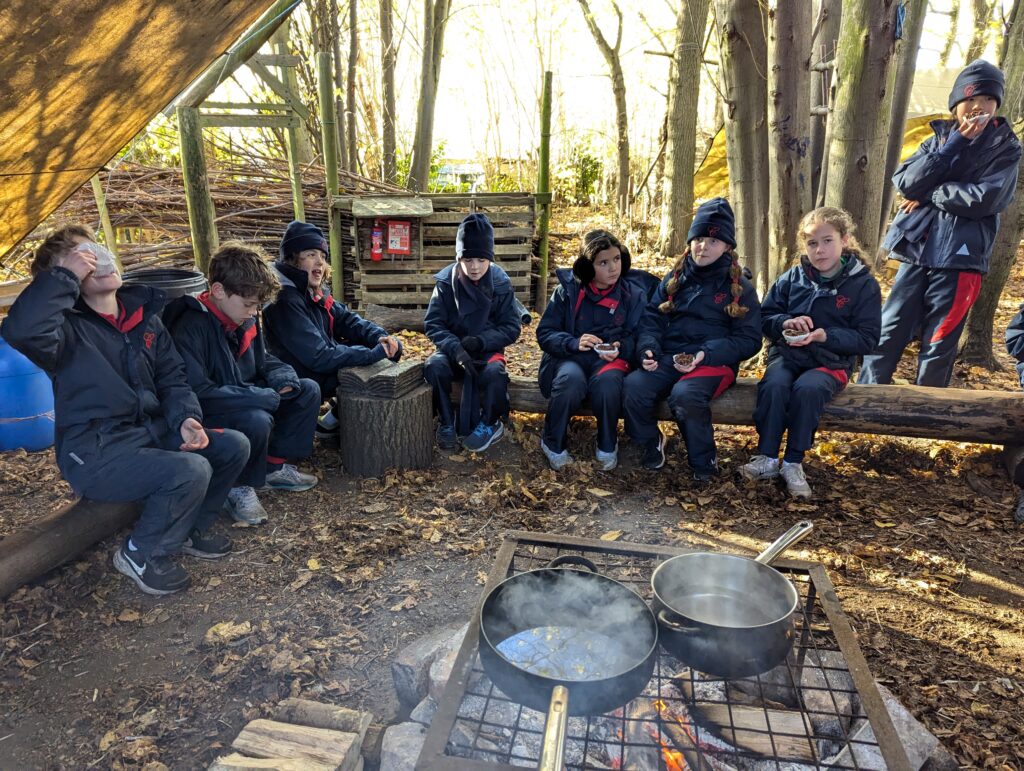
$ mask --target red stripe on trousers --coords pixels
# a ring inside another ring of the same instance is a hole
[[[849,381],[848,375],[846,371],[841,369],[830,369],[826,367],[817,367],[815,371],[820,371],[834,378],[840,383],[842,388],[845,388]]]
[[[487,362],[488,364],[496,362],[500,362],[507,365],[506,359],[504,355],[500,353],[496,353],[489,358]]]
[[[929,343],[936,343],[941,341],[959,325],[979,295],[982,277],[980,273],[964,271],[959,274],[953,302],[947,315],[936,329]]]
[[[617,358],[614,360],[607,363],[598,370],[597,375],[600,375],[610,371],[620,371],[625,374],[629,372],[630,370],[629,364],[621,358]]]
[[[283,465],[287,459],[269,455],[266,456],[266,462],[273,465]]]
[[[720,377],[721,381],[712,395],[712,399],[717,398],[735,382],[735,373],[729,366],[699,366],[691,372],[683,375],[679,378],[679,382],[685,379],[700,377]]]

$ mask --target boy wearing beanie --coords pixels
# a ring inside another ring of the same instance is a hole
[[[436,283],[424,320],[425,332],[438,349],[425,363],[424,377],[433,389],[434,409],[438,419],[437,442],[442,449],[454,449],[457,435],[462,437],[463,446],[473,452],[482,452],[504,435],[502,419],[508,412],[508,378],[504,349],[519,338],[522,323],[511,283],[506,273],[492,262],[494,255],[493,227],[484,213],[472,213],[459,226],[456,243],[456,261],[435,275]],[[464,382],[458,420],[450,396],[452,383],[456,378]]]
[[[332,297],[327,280],[329,276],[328,245],[321,230],[314,225],[293,220],[288,226],[280,244],[278,260],[273,264],[282,287],[276,300],[268,305],[263,313],[269,350],[284,362],[292,366],[300,378],[310,378],[318,383],[321,401],[331,398],[337,390],[337,373],[340,368],[369,365],[386,358],[398,362],[402,352],[401,343],[376,324],[365,320]],[[335,410],[330,410],[320,421],[316,434],[322,438],[337,436],[338,426]]]
[[[921,341],[916,384],[945,388],[951,376],[958,345],[969,309],[977,299],[999,224],[999,214],[1013,199],[1022,147],[1007,121],[995,115],[1004,94],[1004,75],[998,68],[980,59],[969,63],[956,79],[948,101],[953,119],[932,122],[933,134],[896,170],[892,181],[904,199],[882,245],[902,264],[884,307],[880,342],[873,354],[865,357],[858,383],[890,383],[905,346],[919,333]]]

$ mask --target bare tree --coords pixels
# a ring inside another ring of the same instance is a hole
[[[578,0],[588,27],[609,68],[616,114],[617,155],[616,204],[620,214],[627,213],[629,202],[630,156],[625,80],[620,59],[620,53],[623,31],[623,15],[617,3],[611,0],[618,20],[615,42],[610,44],[600,29],[591,11],[588,0]]]
[[[974,13],[974,27],[971,40],[964,58],[969,62],[981,57],[984,52],[988,38],[989,24],[995,10],[996,3],[988,0],[973,0],[972,4]]]
[[[940,61],[943,67],[948,67],[950,59],[952,55],[952,51],[957,39],[957,33],[961,8],[960,0],[952,0],[949,12],[947,12],[950,18],[947,34],[943,47],[940,53]]]
[[[434,116],[445,32],[451,0],[424,0],[424,31],[422,44],[421,85],[418,103],[416,127],[407,186],[414,190],[425,190],[429,182]]]
[[[769,198],[768,144],[767,135],[767,45],[763,9],[759,0],[715,0],[717,23],[719,27],[721,68],[723,87],[730,199],[736,215],[736,232],[738,251],[754,274],[756,285],[762,294],[767,288],[767,222]]]
[[[822,181],[827,172],[827,112],[832,103],[833,80],[832,75],[841,19],[841,0],[820,0],[814,30],[811,35],[812,53],[811,61],[810,94],[812,113],[810,128],[811,147],[810,152],[812,202],[823,201],[824,186]]]
[[[665,125],[666,132],[659,246],[660,253],[667,256],[681,253],[685,247],[686,235],[692,217],[697,118],[704,39],[710,0],[682,0],[676,17],[676,39],[670,66],[668,109]]]
[[[392,183],[396,182],[396,130],[395,125],[396,109],[395,74],[397,50],[394,44],[393,25],[393,0],[380,0],[381,72],[383,100],[382,119],[382,177],[385,182]]]
[[[357,171],[359,166],[356,124],[357,109],[356,100],[356,87],[358,50],[357,0],[349,0],[349,44],[346,91],[346,120],[345,127],[347,139],[346,143],[348,151],[348,168],[352,171]]]

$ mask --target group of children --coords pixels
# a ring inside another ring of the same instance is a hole
[[[897,170],[894,181],[905,199],[884,243],[903,265],[884,308],[848,213],[829,207],[812,210],[799,225],[804,253],[760,301],[738,258],[732,207],[722,198],[701,205],[688,232],[688,246],[662,279],[632,268],[626,247],[605,229],[588,232],[572,268],[557,271],[558,284],[538,326],[540,388],[549,401],[541,441],[542,452],[556,471],[572,461],[565,441],[570,417],[585,401],[597,417],[596,463],[606,472],[618,465],[617,420],[642,451],[642,466],[655,471],[665,464],[665,437],[658,428],[656,408],[664,398],[680,431],[695,481],[706,483],[719,473],[710,406],[735,380],[739,364],[770,344],[753,418],[759,435],[758,452],[738,471],[751,480],[783,478],[792,496],[811,496],[802,465],[825,406],[848,383],[859,356],[865,358],[859,382],[888,382],[908,341],[922,337],[918,383],[946,386],[967,311],[977,295],[1002,210],[1012,198],[1022,147],[1005,120],[994,116],[1004,93],[1002,72],[979,60],[960,73],[949,99],[953,119],[934,123],[935,135]],[[34,253],[33,280],[14,304],[1,329],[6,340],[51,375],[55,393],[56,461],[75,493],[98,501],[141,502],[140,518],[113,558],[115,567],[150,595],[171,594],[189,585],[188,574],[172,558],[180,553],[213,560],[230,553],[231,541],[214,526],[223,509],[239,522],[259,525],[268,516],[256,493],[263,489],[306,491],[319,481],[286,461],[309,457],[315,435],[337,436],[336,405],[331,403],[339,368],[401,358],[401,342],[330,296],[327,241],[317,226],[295,221],[288,226],[273,264],[260,248],[227,242],[211,257],[208,291],[165,303],[164,292],[142,285],[124,285],[112,258],[86,226],[66,226],[47,237]],[[474,212],[459,226],[454,263],[439,272],[425,318],[425,332],[438,349],[424,365],[424,378],[432,386],[438,446],[482,452],[502,437],[509,406],[505,351],[521,334],[522,318],[508,275],[494,263],[494,230],[485,215]],[[1010,350],[1024,362],[1024,335],[1010,330]],[[460,405],[451,403],[453,381],[462,380]]]

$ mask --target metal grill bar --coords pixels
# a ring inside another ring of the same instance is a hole
[[[681,750],[676,739],[690,746],[684,755],[697,765],[766,763],[820,769],[909,769],[909,762],[834,589],[821,564],[781,560],[773,564],[796,586],[801,601],[794,652],[785,664],[764,675],[727,681],[691,671],[661,650],[645,693],[623,708],[605,716],[569,718],[566,745],[566,769],[582,771],[632,766],[671,769],[669,753]],[[507,699],[488,679],[478,660],[478,606],[431,724],[416,768],[422,771],[490,771],[537,766],[546,716]],[[481,597],[508,576],[544,566],[561,553],[581,554],[596,563],[600,573],[626,584],[647,601],[651,598],[650,577],[656,565],[667,558],[692,551],[654,545],[601,541],[514,531],[505,537]]]

